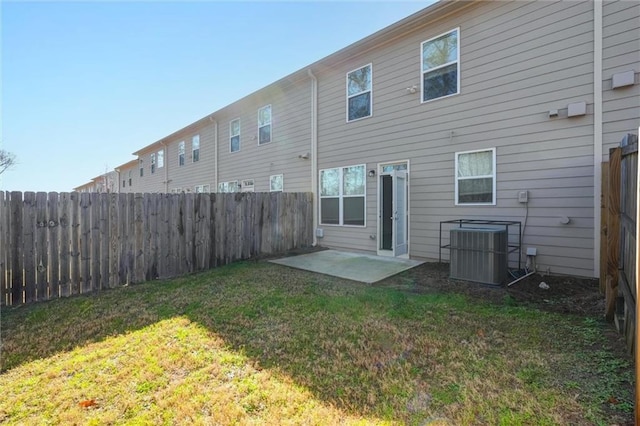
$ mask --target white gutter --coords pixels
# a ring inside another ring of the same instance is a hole
[[[316,230],[318,226],[318,211],[319,207],[318,188],[318,155],[317,138],[318,134],[317,127],[317,104],[318,82],[316,77],[310,69],[307,69],[307,73],[312,82],[311,89],[311,184],[313,196],[312,204],[313,218],[313,247],[317,246],[317,241]]]
[[[602,101],[602,77],[603,73],[602,69],[603,9],[603,5],[602,0],[595,0],[594,3],[594,69],[593,73],[594,83],[593,89],[594,93],[594,124],[593,128],[594,134],[594,205],[594,277],[600,277],[601,218],[602,175],[603,140],[602,135],[603,122]]]

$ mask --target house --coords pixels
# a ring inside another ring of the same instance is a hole
[[[553,273],[595,277],[599,275],[601,163],[608,159],[608,150],[640,127],[640,32],[637,25],[640,14],[640,3],[623,1],[571,2],[443,0],[300,70],[135,152],[139,177],[128,189],[140,192],[213,191],[311,191],[315,194],[314,224],[318,244],[332,248],[434,260],[441,254],[440,223],[454,218],[518,221],[522,224],[522,247],[536,247],[538,269]]]
[[[101,175],[94,178],[89,182],[82,185],[78,187],[74,188],[74,191],[81,192],[93,192],[97,193],[108,192],[118,192],[117,179],[117,171],[108,171]]]

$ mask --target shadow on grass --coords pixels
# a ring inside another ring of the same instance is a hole
[[[139,285],[82,297],[60,300],[13,309],[2,309],[3,370],[13,369],[25,363],[117,335],[135,331],[167,319],[184,316],[223,339],[228,347],[252,359],[260,367],[291,378],[323,401],[352,413],[408,422],[417,422],[441,413],[475,416],[475,421],[493,423],[505,420],[520,422],[532,416],[538,420],[575,419],[577,407],[547,398],[558,390],[544,386],[551,373],[537,355],[525,359],[521,355],[542,349],[548,353],[567,350],[568,344],[558,345],[572,329],[557,325],[552,317],[524,309],[481,305],[474,308],[464,296],[433,294],[411,294],[397,290],[369,286],[261,262],[242,262],[188,277]],[[509,399],[509,386],[528,388],[523,396],[538,400],[535,406],[501,414],[509,405],[523,402]],[[485,403],[483,392],[505,392],[498,398]],[[535,372],[535,381],[525,374],[519,383],[516,379],[520,371]]]

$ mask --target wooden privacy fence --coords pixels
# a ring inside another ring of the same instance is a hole
[[[606,309],[605,316],[610,320],[614,320],[618,331],[624,334],[629,351],[633,350],[635,343],[636,313],[636,237],[636,213],[638,198],[637,176],[638,172],[638,137],[630,134],[623,139],[620,147],[611,149],[609,155],[609,163],[603,165],[603,230],[600,283],[606,299]]]
[[[263,254],[274,253],[312,245],[312,193],[160,194],[0,192],[0,304],[14,305],[78,294],[161,278],[177,276],[207,269]]]

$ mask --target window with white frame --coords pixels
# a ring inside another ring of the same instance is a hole
[[[365,209],[366,179],[365,165],[357,165],[338,168],[320,170],[320,224],[337,225],[365,226]]]
[[[151,167],[151,174],[154,174],[156,169],[156,155],[157,154],[153,153],[150,155]]]
[[[238,152],[240,149],[240,142],[241,122],[239,118],[231,121],[229,126],[230,142],[230,152]]]
[[[254,179],[244,179],[246,180],[242,180],[241,186],[240,188],[241,192],[254,192],[255,184]]]
[[[231,193],[238,192],[238,182],[237,180],[235,181],[223,182],[219,182],[218,185],[218,192],[221,193]]]
[[[271,124],[272,122],[272,113],[271,104],[263,107],[258,110],[258,124],[259,144],[263,144],[271,142],[272,128]]]
[[[201,185],[196,185],[194,188],[194,192],[197,193],[209,193],[210,191],[210,185],[208,184],[203,184]]]
[[[277,175],[271,175],[270,178],[270,192],[282,192],[283,190],[283,176],[284,175],[281,174]]]
[[[455,153],[455,205],[496,205],[496,148],[462,152]]]
[[[183,188],[177,187],[173,188],[172,187],[171,193],[179,193],[183,192],[182,189]]]
[[[179,166],[184,166],[185,162],[185,141],[180,141],[178,147],[178,158]]]
[[[459,29],[455,29],[423,42],[421,45],[422,102],[425,102],[459,93],[460,72],[459,71]]]
[[[129,170],[128,173],[128,182],[129,186],[132,186],[132,170]]]
[[[347,122],[352,121],[371,116],[372,114],[372,65],[370,64],[347,73],[346,91],[347,89]]]
[[[157,152],[157,167],[160,168],[164,167],[164,150],[161,150]]]
[[[141,159],[139,162],[139,173],[140,177],[143,177],[144,175],[144,169],[143,164]]]
[[[196,162],[199,161],[200,147],[200,139],[199,135],[196,135],[192,137],[192,162]]]

